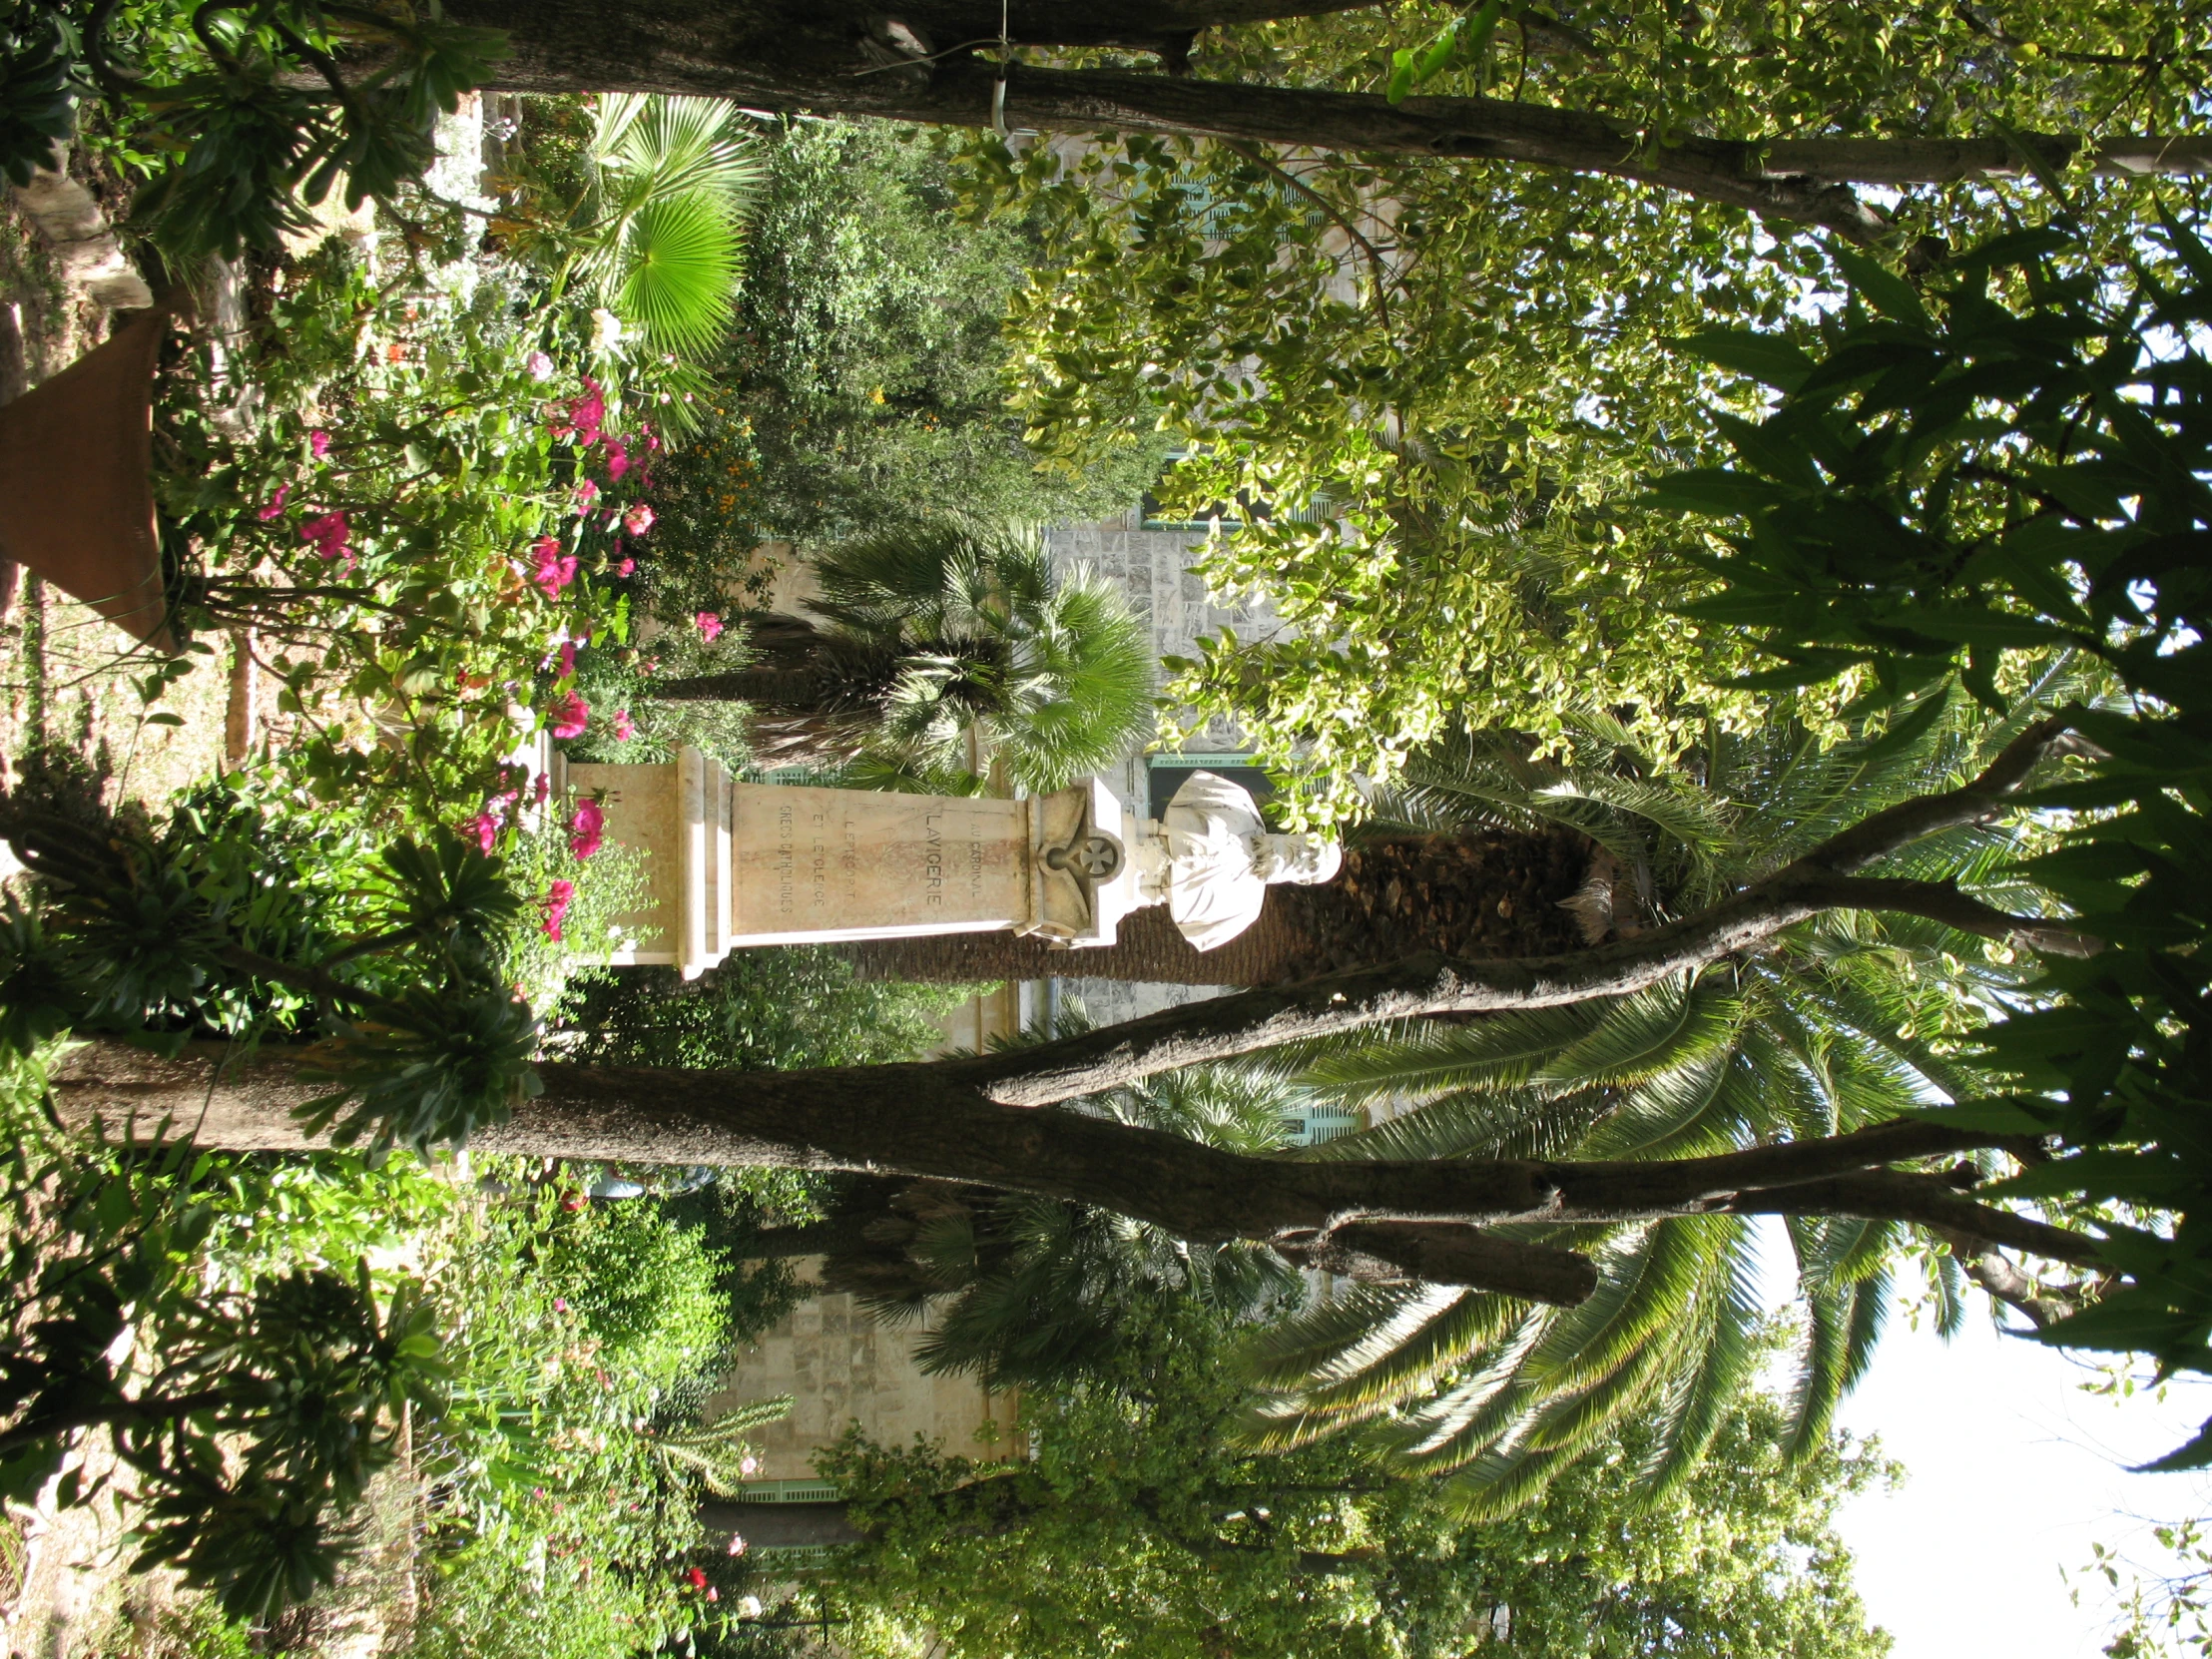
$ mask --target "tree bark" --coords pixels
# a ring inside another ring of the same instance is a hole
[[[1174,1135],[1077,1112],[1000,1106],[977,1087],[979,1062],[964,1060],[816,1071],[707,1072],[543,1065],[541,1093],[471,1142],[481,1150],[581,1160],[789,1167],[939,1178],[1102,1206],[1195,1240],[1253,1239],[1299,1257],[1340,1248],[1434,1282],[1468,1284],[1539,1302],[1574,1304],[1595,1288],[1595,1269],[1576,1253],[1492,1237],[1481,1230],[1503,1224],[1597,1225],[1746,1208],[1769,1190],[1881,1169],[1891,1163],[2003,1144],[2005,1138],[1915,1122],[1699,1159],[1646,1163],[1510,1160],[1313,1161],[1235,1154]],[[242,1062],[210,1043],[172,1059],[117,1043],[93,1043],[70,1054],[52,1074],[52,1101],[65,1124],[172,1121],[211,1147],[303,1150],[327,1143],[304,1133],[292,1113],[327,1090],[272,1050]],[[1805,1212],[1919,1220],[1925,1200],[1867,1184],[1797,1208]],[[1942,1213],[1945,1225],[2006,1240],[2011,1219],[1960,1197]],[[2094,1242],[2052,1232],[2070,1260],[2095,1260]]]
[[[1542,957],[1573,949],[1580,942],[1577,923],[1560,904],[1580,887],[1589,863],[1589,842],[1568,831],[1391,838],[1352,843],[1338,877],[1320,886],[1272,885],[1260,918],[1242,935],[1215,950],[1199,952],[1178,932],[1163,905],[1139,910],[1123,920],[1116,945],[1071,951],[1009,934],[975,934],[871,942],[841,947],[865,978],[962,983],[1061,977],[1205,985],[1274,986],[1346,968],[1377,965],[1428,951],[1469,958]]]
[[[489,1150],[592,1160],[780,1166],[944,1179],[1102,1206],[1195,1240],[1254,1239],[1298,1256],[1341,1250],[1421,1277],[1557,1304],[1583,1300],[1597,1281],[1585,1257],[1482,1233],[1504,1224],[1601,1225],[1678,1215],[1765,1209],[1918,1222],[2098,1265],[2095,1242],[1991,1211],[1936,1183],[1867,1178],[1896,1162],[2006,1144],[2008,1139],[1917,1121],[1698,1159],[1639,1163],[1514,1160],[1363,1161],[1246,1156],[1075,1110],[1035,1110],[1164,1070],[1399,1018],[1561,1004],[1624,994],[1764,942],[1843,891],[1910,910],[1918,883],[1838,880],[1923,836],[1996,815],[2069,727],[2064,715],[2031,726],[1972,783],[1877,814],[1712,909],[1637,938],[1555,957],[1484,962],[1436,956],[1236,994],[1027,1048],[926,1063],[783,1072],[702,1072],[544,1064],[540,1092],[476,1141]],[[51,1096],[66,1121],[172,1119],[209,1145],[254,1149],[309,1146],[292,1112],[328,1092],[277,1051],[238,1061],[212,1043],[173,1059],[113,1042],[73,1051],[53,1072]],[[2064,924],[1987,912],[1982,930],[2062,929]]]
[[[2212,170],[2212,137],[1995,136],[1986,138],[1737,140],[1696,137],[1671,145],[1602,114],[1481,98],[1409,98],[1394,107],[1381,96],[1105,70],[1053,70],[1017,65],[1004,73],[975,53],[998,45],[1001,13],[991,5],[940,0],[889,8],[711,4],[706,0],[661,0],[610,7],[583,0],[448,0],[452,20],[506,31],[512,53],[496,70],[498,91],[633,91],[726,96],[752,108],[979,127],[993,123],[1052,133],[1151,132],[1313,150],[1478,158],[1620,178],[1831,230],[1859,243],[1882,236],[1887,221],[1849,188],[2020,176],[2036,166],[2062,166],[2084,151],[2107,174],[2196,173]],[[1031,0],[1004,13],[1015,44],[1136,46],[1178,58],[1197,29],[1264,18],[1353,8],[1323,0],[1123,0],[1122,4],[1071,6]]]

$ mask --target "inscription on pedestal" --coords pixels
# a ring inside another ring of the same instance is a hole
[[[735,788],[733,944],[795,942],[837,935],[896,936],[900,933],[990,930],[1021,926],[1027,919],[1028,817],[1025,803],[984,799],[913,797],[829,789],[739,784]]]

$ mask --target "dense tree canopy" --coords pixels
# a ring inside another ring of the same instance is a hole
[[[1077,1377],[1038,1382],[1025,1391],[1022,1424],[1036,1455],[1007,1467],[848,1438],[823,1464],[850,1494],[840,1518],[859,1546],[830,1567],[826,1582],[860,1652],[894,1652],[926,1627],[951,1655],[1010,1659],[1065,1654],[1413,1657],[1481,1650],[1530,1659],[1709,1653],[1873,1659],[1890,1649],[1849,1586],[1850,1557],[1828,1527],[1835,1505],[1884,1473],[1878,1456],[1824,1434],[1812,1456],[1788,1457],[1782,1413],[1760,1393],[1733,1390],[1722,1404],[1713,1455],[1688,1486],[1657,1504],[1635,1499],[1627,1476],[1649,1452],[1635,1427],[1607,1439],[1590,1466],[1511,1519],[1470,1524],[1428,1483],[1383,1478],[1344,1444],[1288,1454],[1254,1454],[1236,1434],[1249,1402],[1236,1358],[1238,1328],[1198,1305],[1164,1300],[1126,1318],[1118,1340]],[[744,1508],[716,1512],[744,1528]]]

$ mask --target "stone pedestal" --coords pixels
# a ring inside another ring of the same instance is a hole
[[[568,765],[564,785],[570,798],[600,800],[608,840],[644,851],[650,883],[649,905],[624,921],[638,941],[615,961],[673,963],[689,978],[720,962],[732,948],[1002,930],[1042,935],[1069,948],[1112,944],[1119,920],[1136,902],[1132,824],[1111,792],[1096,780],[1044,797],[1021,800],[934,797],[736,783],[713,761],[687,748],[672,765]]]

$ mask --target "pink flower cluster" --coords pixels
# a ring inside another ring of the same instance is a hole
[[[579,560],[573,554],[563,554],[559,540],[548,534],[533,544],[532,551],[536,560],[536,567],[530,579],[551,599],[558,598],[563,589],[576,578]]]
[[[494,850],[499,835],[505,827],[508,810],[519,800],[519,791],[508,791],[491,796],[487,801],[484,809],[471,824],[481,851],[488,855]]]
[[[605,416],[605,402],[602,388],[592,378],[584,377],[584,394],[570,401],[565,409],[553,414],[548,423],[549,429],[555,437],[575,436],[583,447],[590,448],[602,439]]]
[[[555,879],[550,884],[547,894],[539,901],[544,913],[540,929],[550,941],[558,943],[563,941],[563,921],[574,899],[575,884],[566,879]]]
[[[696,612],[695,623],[704,641],[711,643],[718,639],[724,630],[724,623],[719,614],[709,611]]]
[[[570,690],[552,709],[552,736],[557,739],[571,739],[581,736],[587,728],[590,714],[589,706],[577,691]]]
[[[572,854],[579,860],[588,859],[603,846],[605,818],[603,810],[596,801],[588,799],[579,804],[572,818],[570,828],[570,846]]]
[[[313,546],[318,557],[326,561],[342,559],[346,570],[351,570],[358,561],[349,544],[349,526],[344,511],[332,511],[301,524],[298,528],[300,539]]]

